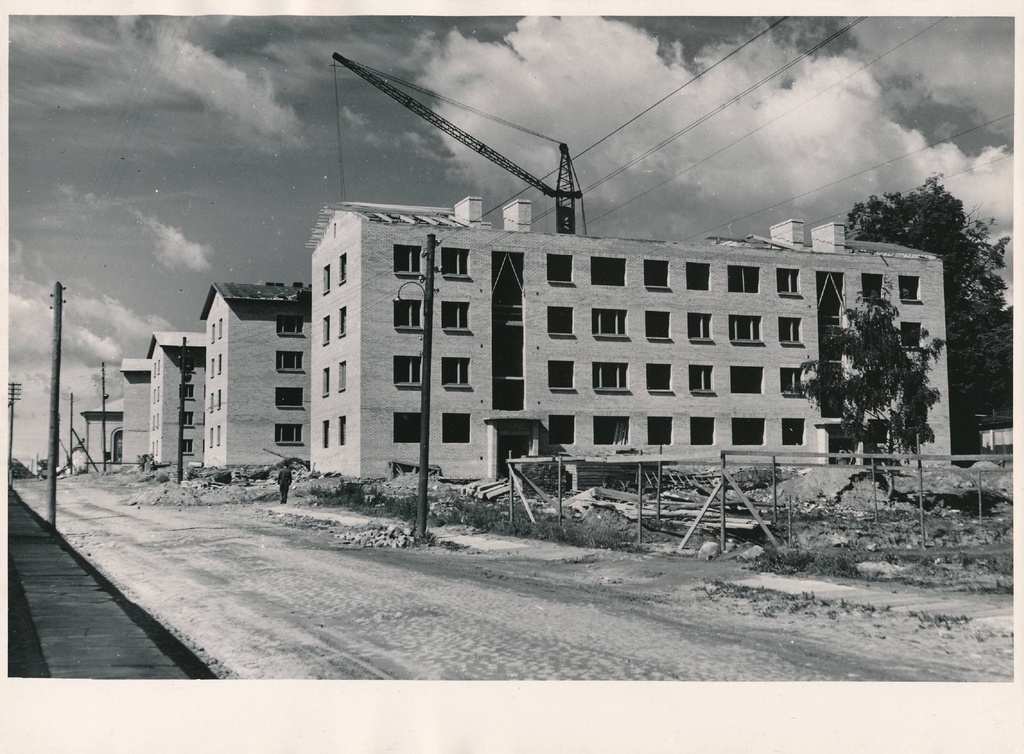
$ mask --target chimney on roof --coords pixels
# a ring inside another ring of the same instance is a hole
[[[833,253],[845,251],[845,225],[838,223],[828,223],[811,230],[812,247],[815,252]]]
[[[293,282],[292,287],[294,288],[298,288],[300,289],[304,287],[304,283],[302,282]]]
[[[790,219],[771,226],[770,231],[770,237],[772,241],[801,246],[804,246],[804,220]]]
[[[480,225],[482,218],[482,197],[466,197],[456,204],[454,208],[454,212],[456,220],[470,226]]]
[[[503,207],[503,220],[504,224],[503,229],[507,231],[520,232],[529,232],[531,228],[532,212],[532,203],[528,200],[516,200],[511,202]]]

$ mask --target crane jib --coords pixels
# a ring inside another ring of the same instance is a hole
[[[560,165],[558,173],[557,188],[552,188],[510,160],[385,80],[362,66],[335,52],[332,58],[389,96],[439,129],[542,192],[546,196],[556,199],[556,230],[560,233],[575,234],[575,199],[582,199],[582,191],[575,187],[572,165],[567,145],[563,143],[559,145],[560,155]]]

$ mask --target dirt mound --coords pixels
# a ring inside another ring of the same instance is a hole
[[[143,505],[188,506],[200,504],[200,499],[196,489],[181,486],[168,482],[147,489],[132,497],[127,501],[130,506]]]

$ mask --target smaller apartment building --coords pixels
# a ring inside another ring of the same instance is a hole
[[[205,336],[206,368],[206,466],[221,466],[274,463],[284,457],[310,458],[310,289],[299,282],[287,287],[280,283],[255,284],[215,283],[210,288],[200,317],[208,325]]]
[[[149,415],[149,447],[147,451],[157,463],[176,463],[178,453],[179,393],[183,363],[188,371],[185,384],[183,452],[184,463],[202,462],[204,450],[203,444],[205,383],[205,360],[204,333],[162,331],[153,333],[147,357],[150,363]]]
[[[529,202],[514,202],[505,208],[505,230],[480,223],[480,199],[466,199],[453,210],[346,203],[325,208],[311,241],[315,289],[312,299],[312,462],[317,469],[361,476],[382,476],[390,460],[418,461],[424,254],[430,232],[437,236],[432,378],[431,461],[454,477],[492,477],[501,473],[508,455],[606,455],[625,450],[706,458],[724,449],[833,452],[847,448],[836,419],[821,416],[801,393],[801,363],[819,356],[818,344],[825,328],[842,324],[843,312],[862,296],[891,291],[909,347],[923,327],[935,338],[945,338],[942,264],[934,255],[889,245],[847,241],[842,225],[815,227],[808,245],[800,221],[779,223],[768,236],[689,243],[530,233]],[[950,452],[945,356],[929,375],[943,396],[929,417],[938,439],[929,452]]]
[[[129,463],[136,462],[141,455],[151,453],[150,438],[150,426],[152,411],[151,375],[152,361],[145,359],[123,359],[121,367],[123,390],[124,423],[123,430],[122,451],[124,462]]]

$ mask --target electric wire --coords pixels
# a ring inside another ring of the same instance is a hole
[[[594,218],[593,222],[598,222],[603,218],[627,206],[678,178],[694,168],[706,162],[778,121],[861,72],[867,68],[915,39],[936,26],[948,17],[943,17],[916,33],[910,37],[836,82],[770,120],[675,174],[667,179],[649,188],[603,213]]]
[[[741,221],[838,184],[892,164],[937,145],[945,143],[1013,116],[1012,112],[964,130],[943,139],[932,142],[924,146],[839,179],[835,180],[742,216],[735,217],[687,237],[683,240],[690,240],[700,237],[707,233],[732,223]]]

